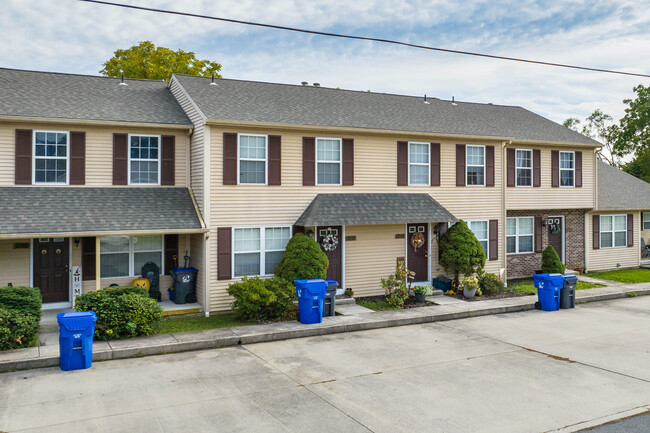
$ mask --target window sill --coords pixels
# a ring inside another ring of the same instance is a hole
[[[507,256],[513,256],[530,255],[540,254],[542,253],[530,252],[526,252],[522,253],[507,253]]]

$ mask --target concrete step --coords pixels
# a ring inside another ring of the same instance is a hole
[[[354,305],[357,303],[356,302],[355,298],[351,297],[347,297],[349,298],[336,298],[335,301],[335,305]]]

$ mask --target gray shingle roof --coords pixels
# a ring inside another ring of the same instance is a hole
[[[343,127],[476,136],[507,137],[522,140],[584,144],[594,146],[600,143],[520,107],[460,102],[454,105],[450,102],[434,98],[429,99],[430,104],[424,104],[421,97],[333,89],[321,87],[301,86],[223,79],[217,80],[218,86],[210,86],[210,78],[183,75],[174,75],[208,119],[286,124]]]
[[[7,234],[69,233],[152,230],[169,230],[172,234],[174,229],[194,229],[201,232],[201,225],[191,198],[187,188],[153,187],[104,188],[86,187],[0,187],[0,235]]]
[[[455,217],[428,194],[414,193],[344,193],[340,194],[318,194],[294,224],[302,226],[325,225],[355,225],[378,224],[393,224],[415,222],[453,222],[458,221]]]
[[[650,184],[601,161],[598,161],[598,209],[644,210],[650,210]]]
[[[76,119],[102,121],[111,121],[191,125],[190,121],[163,81],[151,80],[124,80],[129,85],[121,86],[118,78],[17,70],[0,68],[0,115],[54,119]]]

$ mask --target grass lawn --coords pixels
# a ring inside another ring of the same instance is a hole
[[[628,284],[650,282],[650,269],[639,268],[635,269],[630,269],[618,270],[603,272],[590,272],[586,274],[587,276],[600,279],[619,282]]]
[[[514,282],[509,282],[506,290],[511,290],[518,291],[522,293],[531,294],[536,294],[537,290],[535,289],[533,279],[527,279]],[[600,287],[604,287],[602,285],[587,283],[582,281],[578,281],[576,288],[576,290],[582,290]]]
[[[184,332],[205,330],[219,328],[245,326],[252,324],[250,323],[236,319],[234,313],[229,313],[225,314],[216,314],[209,317],[200,316],[192,317],[171,317],[162,319],[155,332],[157,334],[163,334]]]
[[[380,311],[391,310],[396,309],[389,305],[387,301],[370,301],[356,300],[356,304],[374,311]]]

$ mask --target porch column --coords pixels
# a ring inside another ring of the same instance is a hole
[[[100,237],[96,235],[95,240],[95,267],[96,285],[95,290],[99,290],[101,287],[101,281],[100,283],[101,275],[101,266],[100,259],[101,261],[100,248]]]

